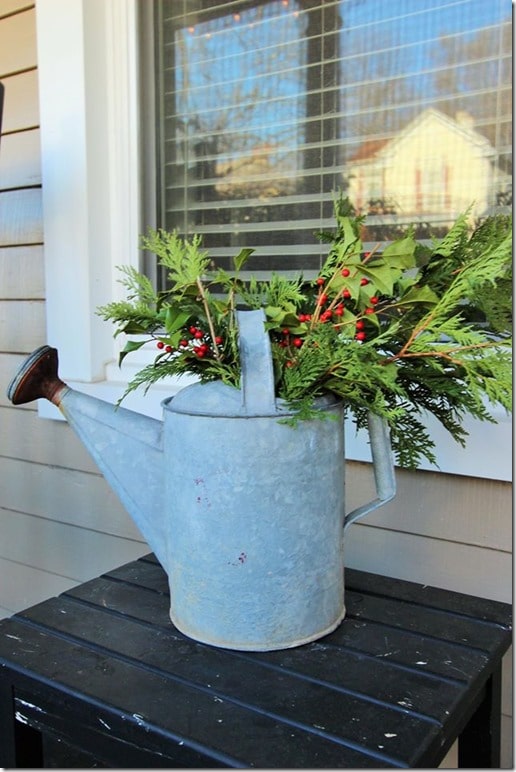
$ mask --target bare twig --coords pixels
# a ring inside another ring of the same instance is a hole
[[[221,356],[216,341],[216,336],[211,315],[206,297],[205,289],[199,276],[196,281],[203,304],[204,309],[205,311],[209,329],[214,351],[215,357],[217,361],[221,361]]]

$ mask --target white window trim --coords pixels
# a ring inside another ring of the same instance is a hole
[[[120,263],[138,264],[139,202],[137,131],[136,4],[134,0],[39,0],[36,5],[41,139],[48,342],[58,347],[63,375],[74,380],[87,382],[103,380],[106,363],[114,358],[115,350],[110,329],[95,313],[95,307],[117,297],[119,291],[115,279],[115,266]]]
[[[60,375],[71,387],[114,403],[122,395],[128,380],[138,368],[152,359],[153,351],[142,349],[141,356],[119,369],[116,364],[120,343],[113,339],[113,328],[94,313],[98,306],[123,297],[115,266],[125,264],[140,266],[139,242],[141,202],[138,111],[137,0],[36,0],[42,165],[46,285],[47,341],[59,351]],[[465,450],[458,446],[432,417],[440,472],[510,481],[512,474],[512,421],[502,410],[493,410],[498,426],[469,420],[465,423],[470,435]],[[187,381],[171,380],[152,387],[144,396],[142,389],[130,395],[124,403],[125,407],[160,419],[162,398],[178,391]],[[353,425],[346,426],[347,458],[369,461],[370,454],[365,433],[356,434]],[[48,418],[62,418],[57,408],[40,399],[39,415]],[[436,470],[425,463],[422,468]]]
[[[95,315],[96,307],[123,297],[117,266],[124,264],[140,267],[141,200],[139,142],[137,0],[37,0],[36,9],[44,224],[47,340],[59,353],[60,376],[72,387],[110,401],[118,400],[135,371],[152,360],[152,351],[143,351],[120,371],[116,365],[122,342],[113,338],[113,327]],[[126,407],[160,418],[162,399],[179,390],[186,381],[176,379],[154,386],[146,396],[141,390],[127,398]],[[43,417],[62,419],[61,413],[52,405],[41,399],[38,412]]]

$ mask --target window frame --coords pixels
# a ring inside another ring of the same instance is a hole
[[[138,246],[141,223],[140,202],[143,196],[142,164],[150,159],[141,158],[138,94],[138,0],[47,0],[36,5],[45,262],[47,341],[59,351],[61,377],[74,388],[114,401],[122,394],[128,381],[137,369],[152,359],[151,351],[142,351],[141,361],[119,371],[116,364],[121,344],[113,339],[113,329],[94,313],[98,306],[124,297],[118,281],[117,266],[125,263],[141,269],[142,261]],[[155,416],[161,416],[160,400],[171,393],[172,385],[162,384],[146,396],[137,393],[125,404],[132,409]],[[62,418],[54,405],[40,401],[39,414],[43,417]]]
[[[144,267],[138,245],[142,219],[141,201],[145,194],[148,208],[155,208],[147,178],[153,147],[146,141],[146,157],[142,153],[139,97],[141,78],[139,55],[139,0],[47,0],[36,3],[42,165],[47,341],[59,351],[61,377],[75,389],[114,403],[136,371],[154,358],[153,349],[145,347],[119,370],[116,363],[121,344],[113,338],[113,329],[95,314],[96,307],[123,297],[116,266],[123,264]],[[465,425],[470,434],[465,450],[459,447],[437,423],[433,435],[437,444],[439,470],[425,462],[421,469],[499,480],[512,480],[512,421],[500,408],[491,411],[500,424],[493,425],[467,419]],[[127,397],[124,407],[161,419],[161,401],[187,384],[188,380],[168,380],[153,386],[146,395],[141,389]],[[357,435],[350,421],[346,427],[346,458],[369,462],[370,452],[365,432]],[[39,415],[44,418],[63,419],[60,413],[51,403],[39,400]],[[485,447],[490,447],[489,458],[485,458]]]

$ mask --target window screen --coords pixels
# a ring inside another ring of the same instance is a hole
[[[314,234],[333,227],[333,202],[337,189],[349,197],[357,213],[367,214],[365,237],[373,243],[393,237],[404,223],[418,222],[421,238],[429,228],[438,233],[471,204],[474,219],[511,204],[511,0],[232,0],[162,0],[155,5],[158,177],[158,224],[186,236],[198,233],[218,265],[228,266],[228,258],[245,245],[257,248],[248,266],[252,274],[303,270],[307,277],[318,268],[327,249]]]

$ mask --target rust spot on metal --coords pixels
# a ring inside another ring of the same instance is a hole
[[[227,564],[232,566],[239,567],[237,566],[242,565],[246,562],[247,558],[247,554],[245,552],[241,552],[239,556],[237,557],[236,561],[228,561]]]

